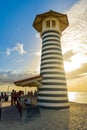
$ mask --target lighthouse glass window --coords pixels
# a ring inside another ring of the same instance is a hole
[[[54,27],[56,27],[56,23],[55,20],[52,20],[52,27],[56,28]]]
[[[49,28],[50,28],[50,20],[46,21],[46,27]]]

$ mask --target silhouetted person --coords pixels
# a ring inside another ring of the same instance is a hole
[[[14,103],[14,90],[12,90],[11,95],[11,105],[15,104]]]
[[[5,101],[8,101],[8,96],[5,91],[4,96]]]
[[[17,99],[18,95],[16,91],[14,91],[14,98],[13,96],[14,100],[14,104],[16,105],[17,103]]]
[[[1,96],[0,98],[0,122],[1,120],[1,115],[2,105]]]
[[[4,99],[4,95],[2,91],[1,95],[1,99]]]

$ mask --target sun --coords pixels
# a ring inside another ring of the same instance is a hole
[[[80,67],[80,63],[76,62],[71,61],[73,62],[66,62],[65,60],[64,65],[65,71],[68,72],[72,71]]]
[[[82,63],[84,63],[87,59],[87,57],[83,57],[83,56],[79,54],[75,54],[75,55],[71,57],[70,61],[64,61],[64,67],[66,72],[72,71],[81,67]]]

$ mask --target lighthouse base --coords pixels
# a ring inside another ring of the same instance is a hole
[[[69,104],[69,103],[62,105],[58,104],[53,106],[54,105],[50,106],[45,106],[44,104],[44,106],[39,104],[38,102],[39,109],[40,108],[52,110],[56,110],[67,109],[70,107]]]
[[[51,107],[39,106],[41,108],[51,110],[56,110],[69,109],[70,107],[70,106],[58,107]]]

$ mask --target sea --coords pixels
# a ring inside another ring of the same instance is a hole
[[[70,102],[74,102],[79,103],[87,104],[87,92],[68,92],[68,97]]]
[[[74,102],[78,103],[87,104],[87,92],[68,92],[68,98],[70,102]],[[9,96],[9,101],[11,99],[10,94],[10,92],[7,92],[7,93]],[[0,94],[1,96],[1,91]]]

